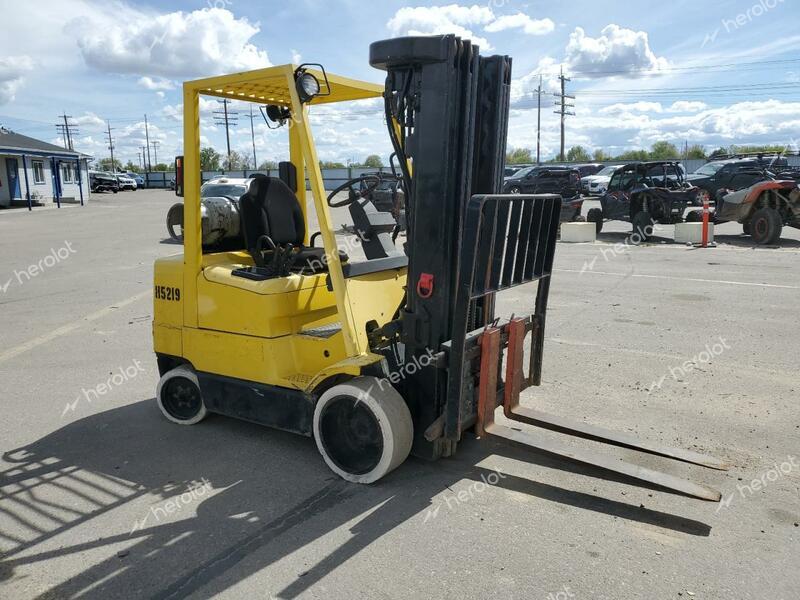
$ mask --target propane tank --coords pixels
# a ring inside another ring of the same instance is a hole
[[[240,235],[240,218],[238,204],[229,198],[225,197],[207,197],[202,199],[201,206],[202,239],[204,245],[215,245],[226,239],[235,238]]]

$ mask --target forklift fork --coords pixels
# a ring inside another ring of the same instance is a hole
[[[705,486],[668,474],[545,439],[530,430],[517,429],[495,422],[495,411],[502,404],[505,418],[536,427],[719,470],[729,468],[722,461],[693,452],[640,440],[634,436],[559,417],[519,405],[520,393],[529,386],[540,385],[546,308],[560,209],[560,198],[543,196],[472,197],[467,214],[465,232],[475,232],[476,240],[464,240],[461,257],[459,286],[461,306],[472,308],[455,315],[456,325],[466,332],[463,338],[455,337],[445,348],[449,356],[450,384],[444,434],[472,426],[479,437],[492,437],[510,444],[616,473],[669,490],[708,501],[720,501],[720,493]],[[526,318],[514,317],[501,325],[487,314],[482,328],[469,331],[475,301],[502,289],[538,280],[535,313]],[[524,373],[525,339],[530,336],[528,375]],[[476,401],[470,398],[468,381],[477,377]],[[504,382],[500,377],[505,352]]]

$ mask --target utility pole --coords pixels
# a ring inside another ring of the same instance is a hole
[[[75,129],[76,125],[68,120],[73,117],[64,113],[65,114],[58,116],[63,119],[63,124],[55,124],[58,131],[62,136],[64,140],[64,147],[70,150],[74,149],[72,136],[80,133]]]
[[[249,115],[244,115],[245,117],[250,119],[251,127],[251,134],[253,153],[253,170],[257,170],[258,166],[256,155],[256,149],[254,131],[254,116],[253,112],[252,103],[251,103]]]
[[[148,172],[152,171],[152,164],[150,158],[150,151],[149,130],[147,118],[147,114],[144,115],[145,123],[146,140],[147,156],[147,160],[146,171]]]
[[[107,129],[108,147],[110,151],[111,159],[112,172],[116,173],[115,161],[114,156],[114,147],[113,138],[111,133],[112,129],[110,126],[110,122],[107,121]]]
[[[141,169],[142,167],[142,153],[140,149],[138,152],[137,150],[138,164]]]
[[[158,165],[157,148],[160,143],[158,140],[154,140],[151,144],[153,148],[154,152],[155,160],[156,165]]]
[[[554,105],[560,108],[555,113],[560,115],[560,161],[565,162],[565,116],[575,116],[575,113],[567,110],[569,108],[574,108],[574,104],[567,104],[566,99],[575,100],[575,96],[565,94],[565,83],[571,80],[563,75],[563,66],[559,76],[561,92],[552,94],[560,100]]]
[[[541,120],[541,103],[542,81],[542,75],[540,74],[539,84],[537,90],[537,135],[536,158],[536,162],[538,166],[540,163],[540,142]]]
[[[229,111],[228,106],[231,102],[228,98],[217,101],[223,105],[223,111],[214,111],[214,116],[216,124],[225,126],[228,163],[228,170],[231,170],[231,154],[229,128],[237,125],[238,113],[235,111]]]

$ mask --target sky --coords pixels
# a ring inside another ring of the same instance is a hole
[[[616,154],[666,139],[677,146],[699,144],[711,150],[720,146],[769,143],[796,149],[800,135],[800,3],[795,0],[650,1],[614,2],[574,0],[562,3],[509,0],[490,0],[477,3],[416,3],[351,0],[292,0],[288,2],[245,0],[123,1],[67,0],[0,0],[0,126],[63,146],[56,127],[65,112],[76,125],[75,148],[99,159],[109,156],[107,130],[110,125],[117,158],[137,164],[145,138],[145,114],[162,163],[182,152],[181,81],[286,63],[318,62],[334,73],[382,84],[384,74],[368,65],[369,43],[388,37],[454,33],[479,44],[482,54],[507,54],[514,59],[508,147],[536,148],[537,86],[542,76],[541,147],[543,160],[559,153],[559,120],[554,105],[560,69],[570,77],[566,93],[575,96],[573,115],[566,118],[566,148],[576,145]],[[312,107],[311,119],[320,159],[357,162],[376,152],[386,161],[390,150],[379,101],[366,101],[339,107]],[[270,130],[256,111],[253,127],[258,162],[288,158],[286,130]],[[211,97],[201,103],[201,142],[225,153],[225,128],[215,124],[214,113],[221,106]],[[248,105],[230,107],[238,112],[238,125],[231,129],[231,147],[249,157],[254,153]]]

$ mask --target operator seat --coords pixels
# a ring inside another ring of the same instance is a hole
[[[257,267],[273,270],[272,276],[281,276],[293,271],[323,272],[327,270],[327,261],[324,248],[304,247],[303,243],[305,235],[305,224],[299,202],[294,192],[280,179],[257,174],[253,178],[248,190],[240,199],[239,204],[245,247],[252,257]],[[339,256],[341,261],[347,261],[347,255],[340,251]]]

